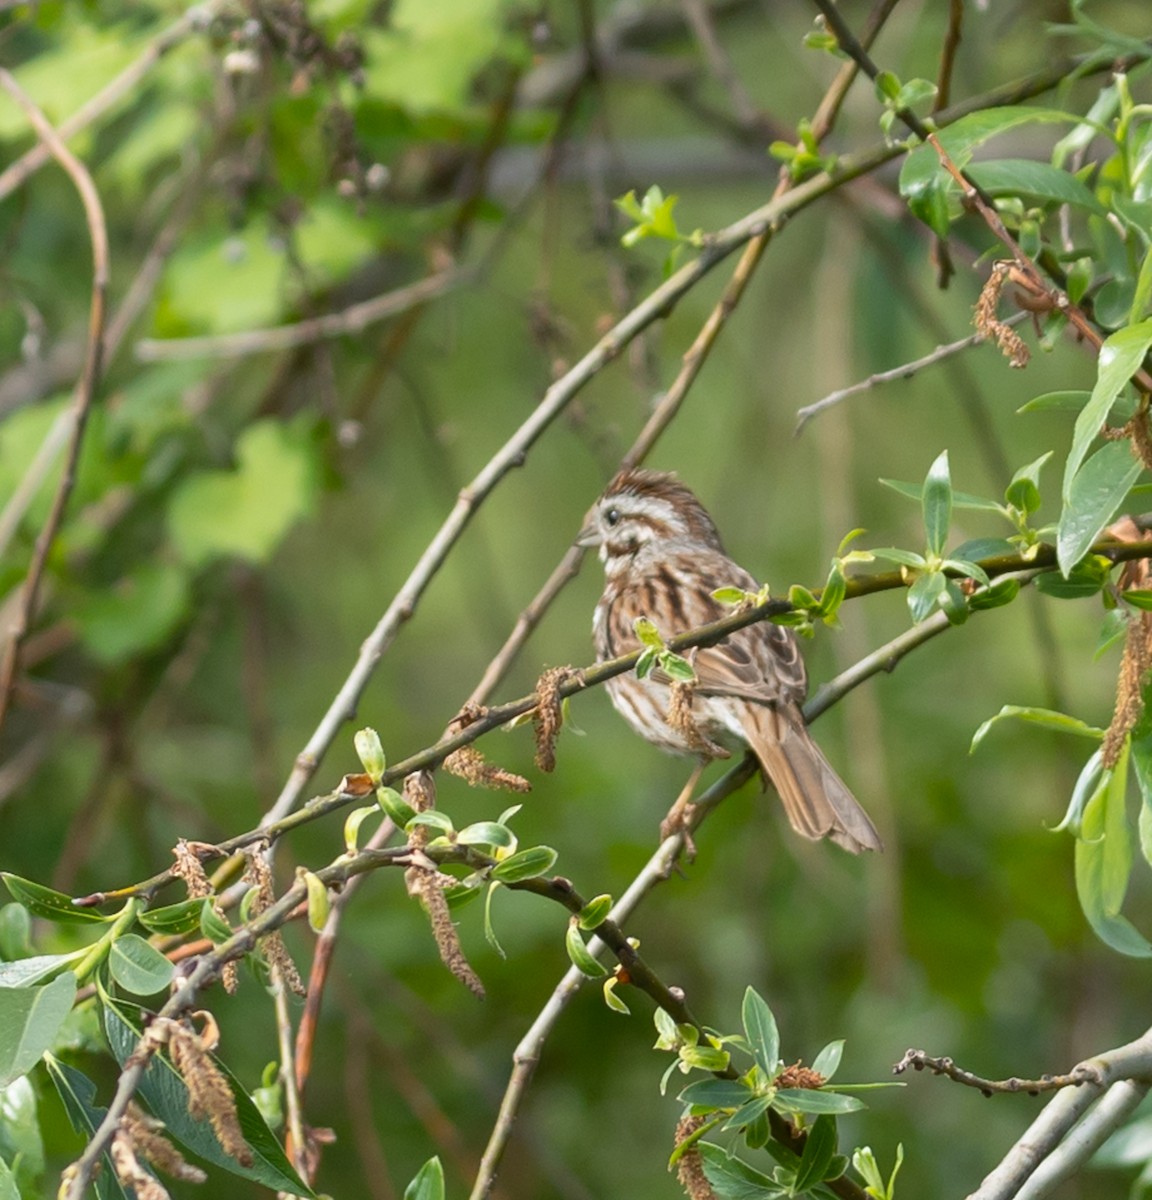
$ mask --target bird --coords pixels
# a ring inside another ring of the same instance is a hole
[[[807,671],[793,630],[764,620],[735,631],[716,644],[686,652],[696,681],[678,685],[658,666],[642,678],[634,670],[615,676],[605,683],[613,705],[637,733],[666,752],[697,758],[697,769],[661,830],[665,835],[684,819],[691,792],[708,762],[730,754],[725,744],[744,743],[754,752],[764,776],[778,792],[791,827],[807,840],[827,839],[853,853],[883,848],[870,818],[811,737],[801,707],[807,693]],[[715,524],[697,497],[675,474],[626,467],[610,483],[590,511],[577,543],[597,549],[605,574],[604,589],[593,615],[593,636],[598,662],[640,649],[636,619],[649,618],[664,640],[731,614],[712,593],[729,587],[756,594],[760,585],[727,555]]]

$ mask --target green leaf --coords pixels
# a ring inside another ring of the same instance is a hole
[[[307,428],[299,424],[290,426],[269,417],[253,423],[240,434],[236,446],[237,467],[233,470],[205,471],[187,476],[179,485],[169,502],[168,521],[170,535],[180,557],[191,566],[200,566],[218,556],[233,556],[259,563],[268,560],[292,527],[313,510],[318,480],[316,453]]]
[[[112,976],[126,991],[143,996],[151,995],[166,989],[173,978],[174,970],[173,964],[162,954],[142,938],[135,934],[127,933],[116,939],[109,950],[108,961]]]
[[[943,451],[932,464],[926,477],[922,495],[922,511],[929,553],[939,557],[944,553],[951,521],[952,505],[952,492],[947,451]]]
[[[207,1119],[194,1119],[188,1114],[188,1088],[165,1053],[159,1052],[150,1059],[142,1077],[139,1092],[155,1116],[163,1121],[172,1137],[200,1157],[238,1176],[256,1181],[267,1187],[305,1197],[313,1197],[313,1193],[300,1179],[253,1101],[222,1061],[212,1055],[213,1060],[224,1074],[236,1104],[240,1128],[253,1156],[253,1165],[245,1168],[223,1150]],[[123,1068],[139,1040],[145,1010],[138,1006],[105,998],[103,1012],[105,1032],[113,1055]]]
[[[1107,443],[1087,460],[1071,481],[1057,530],[1057,557],[1062,573],[1067,577],[1072,569],[1087,552],[1122,504],[1143,469],[1126,439]]]
[[[454,828],[451,818],[441,811],[434,809],[428,809],[413,816],[404,826],[405,832],[411,833],[416,827],[427,827],[445,835],[451,834]]]
[[[676,1098],[683,1103],[699,1107],[714,1109],[738,1109],[745,1105],[754,1095],[748,1085],[738,1080],[709,1078],[696,1081],[687,1085]]]
[[[737,1157],[731,1156],[721,1147],[713,1143],[702,1141],[698,1146],[706,1178],[720,1200],[772,1200],[788,1194],[770,1178]]]
[[[587,931],[593,931],[606,919],[612,907],[613,899],[609,894],[602,894],[587,903],[579,914],[578,922],[581,929]]]
[[[502,959],[507,957],[496,935],[492,915],[494,896],[501,886],[498,881],[492,881],[486,891],[485,898],[483,927],[486,940],[492,948]]]
[[[690,662],[681,656],[669,651],[659,653],[659,661],[661,670],[671,679],[679,682],[690,683],[696,681],[696,674]]]
[[[1081,412],[1092,396],[1090,392],[1079,390],[1061,390],[1042,394],[1030,400],[1017,409],[1017,413],[1044,411]]]
[[[1085,460],[1089,447],[1099,434],[1117,398],[1141,364],[1152,342],[1152,320],[1118,330],[1106,339],[1100,349],[1098,359],[1098,377],[1090,399],[1077,418],[1071,447],[1065,469],[1063,491],[1066,509],[1070,506],[1073,494],[1072,486]],[[1114,447],[1122,443],[1110,443]]]
[[[631,1015],[631,1010],[625,1002],[617,993],[617,988],[621,981],[617,976],[611,975],[604,980],[602,991],[605,1003],[608,1008],[623,1015]]]
[[[1006,719],[1017,719],[1059,732],[1064,732],[1099,740],[1104,736],[1104,730],[1087,724],[1081,720],[1056,711],[1037,707],[1006,705],[994,716],[984,721],[978,728],[971,741],[969,752],[973,753],[991,729],[999,722]]]
[[[1041,499],[1038,486],[1040,473],[1054,452],[1049,451],[1031,463],[1021,468],[1016,472],[1005,493],[1006,502],[1024,513],[1029,514],[1038,510],[1041,504]]]
[[[31,933],[31,918],[29,912],[22,904],[13,902],[0,906],[0,960],[13,960],[32,956]]]
[[[973,611],[988,610],[1010,604],[1018,595],[1021,587],[1020,580],[1006,578],[995,581],[990,588],[979,592],[968,598],[968,606]]]
[[[376,789],[376,800],[384,815],[394,823],[397,827],[410,832],[409,826],[416,815],[415,810],[405,802],[401,794],[393,788],[381,786]],[[449,831],[451,826],[449,822]]]
[[[971,163],[966,172],[977,185],[992,196],[1016,195],[1054,204],[1069,204],[1105,217],[1108,211],[1085,184],[1075,175],[1046,163],[1023,159],[998,159]]]
[[[321,933],[325,928],[331,908],[327,886],[313,871],[304,870],[302,874],[306,889],[307,901],[307,915],[310,928],[316,933]]]
[[[1002,505],[993,500],[960,491],[952,491],[952,508],[957,509],[994,512],[1002,512]],[[907,498],[923,504],[924,486],[903,481],[881,478],[877,482]]]
[[[1075,875],[1078,898],[1085,915],[1096,934],[1115,951],[1131,957],[1152,957],[1152,946],[1120,912],[1128,884],[1133,855],[1125,808],[1128,755],[1127,746],[1114,767],[1104,772],[1094,793],[1085,806],[1080,836],[1075,847]]]
[[[590,952],[581,936],[576,923],[569,923],[565,939],[567,953],[573,965],[585,975],[591,978],[599,978],[604,976],[608,973],[606,969]]]
[[[28,987],[44,980],[60,971],[87,954],[87,947],[65,954],[31,956],[11,962],[0,962],[0,988],[13,988]]]
[[[358,852],[360,827],[369,816],[376,815],[381,815],[381,806],[374,804],[358,808],[351,811],[345,820],[343,828],[343,833],[346,853],[350,856],[354,855]],[[409,820],[412,813],[409,809]]]
[[[721,1131],[730,1131],[744,1128],[759,1120],[771,1105],[773,1097],[772,1093],[756,1096],[736,1109],[729,1118],[721,1127]]]
[[[828,1114],[842,1114],[859,1110],[864,1107],[863,1102],[852,1096],[830,1091],[807,1089],[782,1089],[777,1092],[773,1107],[785,1113]]]
[[[191,899],[166,906],[144,910],[137,913],[137,920],[149,932],[167,936],[189,933],[201,928],[201,916],[205,903],[204,899]]]
[[[558,852],[548,846],[536,846],[519,851],[498,863],[490,872],[490,878],[505,883],[511,883],[530,878],[535,878],[545,874],[553,867],[558,857]]]
[[[404,1200],[444,1200],[445,1192],[445,1183],[442,1165],[438,1157],[433,1157],[423,1165],[405,1190]]]
[[[896,548],[887,547],[872,550],[871,554],[876,558],[914,569],[923,569],[926,565],[924,557],[918,553]]]
[[[812,1070],[827,1080],[832,1078],[839,1066],[845,1043],[843,1039],[838,1039],[827,1044],[819,1053],[811,1065]]]
[[[656,626],[647,616],[636,617],[633,623],[635,634],[643,646],[658,649],[664,649],[664,642]]]
[[[115,919],[88,908],[81,908],[74,905],[70,897],[42,885],[7,872],[0,872],[10,894],[31,913],[57,923],[75,923],[80,924],[105,923]]]
[[[1018,553],[1018,547],[1006,538],[982,538],[970,539],[964,542],[953,550],[951,558],[974,561]]]
[[[1121,593],[1121,598],[1127,603],[1139,609],[1147,611],[1152,609],[1152,590],[1140,589],[1128,589]]]
[[[215,944],[221,944],[231,938],[234,932],[227,920],[218,913],[210,900],[205,900],[201,909],[200,924],[201,932]]]
[[[908,591],[907,601],[914,623],[920,623],[933,614],[940,605],[948,584],[946,576],[939,570],[925,572],[917,576]]]
[[[70,972],[65,972],[49,983],[38,987],[0,988],[0,1087],[4,1087],[30,1070],[53,1044],[60,1029],[71,1010],[77,987],[76,976]]]
[[[803,1193],[829,1177],[828,1173],[836,1153],[837,1135],[835,1119],[828,1115],[820,1115],[809,1130],[802,1154],[800,1167],[794,1185],[796,1193]]]
[[[1107,582],[1112,565],[1110,561],[1100,556],[1089,556],[1076,565],[1066,578],[1057,572],[1046,572],[1036,577],[1034,587],[1043,594],[1056,599],[1081,599],[1099,593]]]
[[[48,1072],[74,1130],[89,1141],[106,1116],[106,1109],[95,1105],[96,1086],[85,1074],[47,1053],[45,1060]],[[106,1151],[102,1156],[104,1169],[96,1174],[93,1181],[98,1200],[126,1200],[126,1194],[116,1178],[115,1169]]]
[[[24,1076],[0,1090],[0,1162],[11,1165],[9,1179],[15,1189],[13,1196],[18,1200],[21,1188],[28,1198],[41,1194],[36,1186],[45,1168],[45,1156],[43,1139],[41,1135],[38,1092],[28,1077]]]
[[[456,839],[459,844],[478,846],[491,846],[497,848],[510,848],[516,845],[516,837],[508,827],[492,821],[483,821],[468,825],[459,832]]]
[[[742,1021],[745,1035],[757,1064],[768,1080],[775,1078],[778,1069],[779,1051],[779,1035],[775,1019],[768,1005],[753,988],[747,987],[742,1005]]]

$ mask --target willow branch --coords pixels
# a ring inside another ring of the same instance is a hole
[[[919,372],[946,360],[968,349],[985,343],[988,339],[983,333],[977,332],[962,339],[938,346],[928,354],[884,371],[878,372],[851,385],[833,392],[813,403],[797,410],[794,433],[798,436],[811,419],[852,397],[887,383],[909,379]],[[1024,310],[1010,316],[1004,323],[1012,328],[1026,321],[1031,314]]]
[[[7,91],[24,111],[45,148],[46,153],[55,158],[68,175],[82,200],[91,243],[93,270],[86,353],[82,374],[75,388],[70,413],[70,436],[63,472],[47,518],[36,543],[12,628],[6,632],[8,638],[0,668],[0,726],[5,719],[17,678],[21,646],[34,618],[39,589],[49,554],[63,520],[64,513],[73,490],[84,431],[101,372],[106,298],[109,274],[109,252],[107,228],[100,197],[88,169],[72,154],[54,128],[8,70],[0,68],[0,87]]]

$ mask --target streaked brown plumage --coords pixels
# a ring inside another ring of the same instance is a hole
[[[721,747],[704,742],[742,741],[751,747],[780,796],[792,827],[805,838],[829,838],[852,853],[882,847],[872,822],[810,736],[800,708],[807,692],[807,677],[795,635],[785,627],[762,622],[737,631],[718,644],[689,654],[698,680],[693,686],[691,716],[699,733],[669,722],[670,682],[658,669],[642,680],[632,671],[609,680],[607,687],[615,707],[639,734],[668,752],[695,756],[704,761],[717,756]],[[758,591],[756,580],[726,556],[714,523],[692,492],[671,474],[635,469],[618,474],[593,508],[580,539],[585,545],[597,545],[606,573],[605,589],[595,612],[593,630],[598,659],[610,659],[638,648],[633,622],[643,615],[653,621],[665,639],[730,613],[711,594],[724,586]]]

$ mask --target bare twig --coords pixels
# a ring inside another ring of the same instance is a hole
[[[849,386],[831,393],[819,400],[798,410],[794,434],[799,435],[812,418],[854,396],[868,391],[877,386],[896,381],[909,379],[919,372],[946,360],[963,351],[984,343],[987,339],[982,333],[975,333],[957,341],[936,347],[933,351],[921,357],[884,371],[878,372]],[[1010,315],[1004,323],[1013,327],[1027,320],[1030,314],[1026,312],[1020,312]]]
[[[714,21],[714,12],[704,0],[681,0],[684,14],[713,76],[725,92],[737,121],[747,130],[763,134],[764,126],[763,116],[742,82],[717,34]]]
[[[340,311],[273,328],[210,336],[167,339],[143,339],[135,344],[135,353],[138,361],[151,362],[202,357],[222,359],[282,351],[328,339],[356,333],[375,323],[406,312],[471,281],[477,273],[472,269],[453,268],[353,305]]]
[[[953,1081],[978,1090],[987,1097],[997,1094],[1016,1094],[1023,1093],[1034,1096],[1046,1091],[1055,1091],[1069,1087],[1076,1087],[1089,1082],[1098,1082],[1098,1070],[1086,1064],[1080,1064],[1068,1073],[1056,1075],[1046,1074],[1035,1080],[1013,1077],[1001,1080],[994,1080],[977,1075],[956,1065],[951,1057],[934,1057],[921,1050],[909,1049],[893,1067],[893,1074],[902,1074],[911,1068],[917,1071],[928,1070],[934,1074],[945,1076]]]
[[[940,65],[937,78],[937,91],[933,104],[933,112],[946,107],[950,101],[952,80],[956,57],[961,40],[964,10],[963,0],[949,0],[949,12],[948,25],[941,53]]]
[[[101,373],[106,297],[109,274],[109,254],[107,229],[100,197],[86,167],[70,152],[44,115],[7,70],[0,68],[0,85],[20,104],[51,157],[55,157],[75,185],[83,204],[92,247],[93,271],[86,356],[83,371],[74,391],[70,420],[70,439],[63,470],[49,515],[38,537],[22,591],[19,610],[7,636],[0,673],[0,726],[4,721],[18,673],[21,646],[34,618],[37,598],[46,563],[72,492],[85,426]]]

